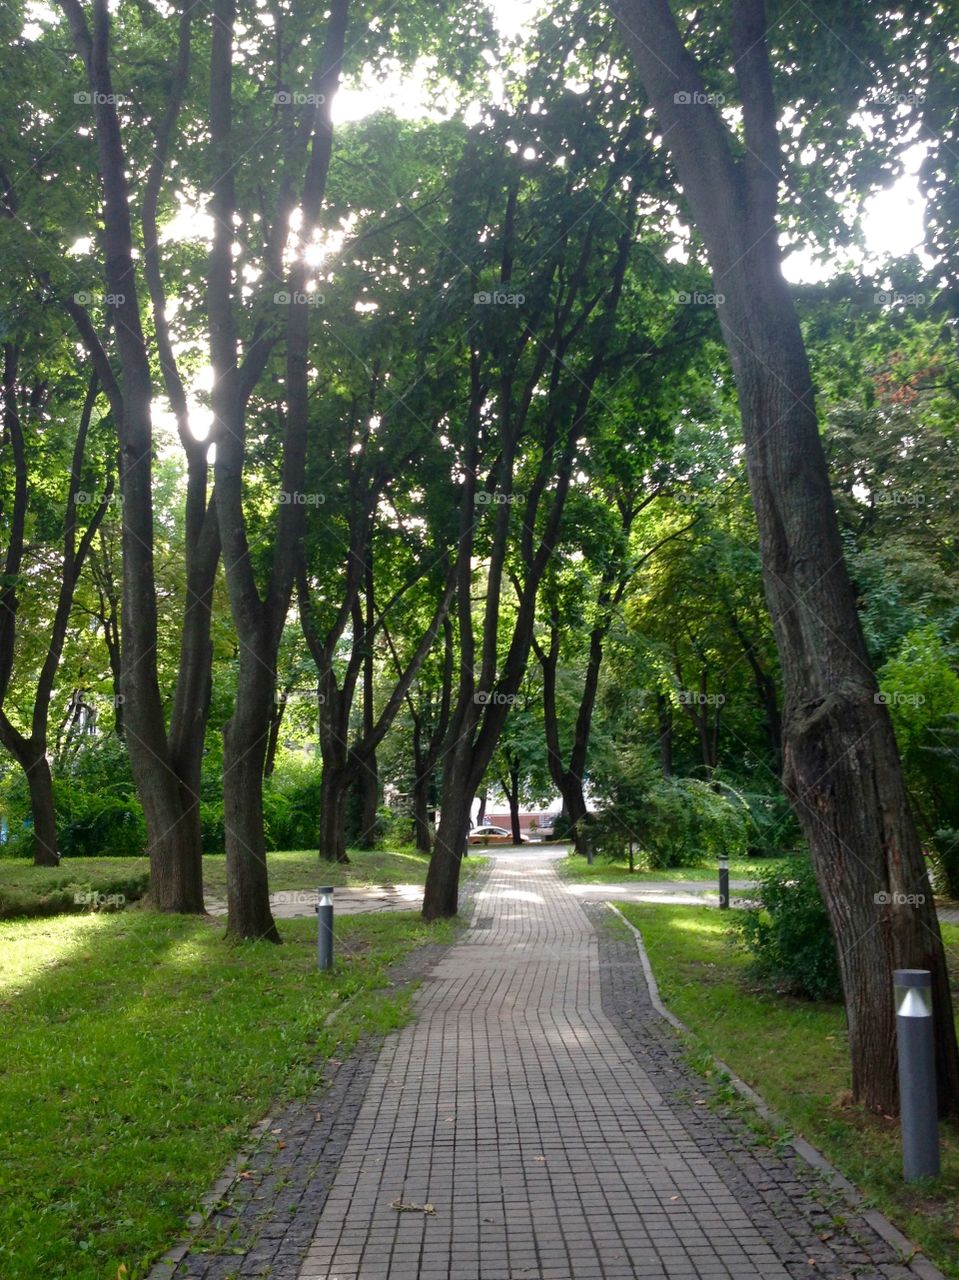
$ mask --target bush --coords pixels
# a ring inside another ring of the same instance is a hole
[[[937,890],[959,899],[959,849],[955,838],[959,823],[959,790],[955,785],[955,763],[959,742],[959,677],[953,669],[951,656],[932,625],[907,634],[896,657],[887,662],[878,674],[883,696],[893,722],[908,785],[923,840],[931,856],[931,865]]]
[[[619,860],[625,858],[627,845],[630,840],[641,850],[642,863],[651,870],[663,870],[679,866],[716,863],[723,852],[732,858],[742,856],[746,850],[750,825],[748,809],[743,802],[708,783],[692,778],[667,778],[651,775],[625,793],[622,800],[603,811],[594,823],[594,849],[599,856]]]
[[[273,773],[264,786],[264,819],[268,850],[317,848],[319,838],[318,823],[320,803],[321,770],[318,763],[312,760],[304,760],[292,754],[284,754],[279,757]]]
[[[66,857],[136,856],[142,855],[146,842],[146,828],[141,808],[134,798],[114,792],[92,792],[77,784],[60,782],[55,787],[58,816],[60,824],[58,836],[61,856]]]
[[[806,858],[797,858],[795,867],[782,871],[768,871],[760,876],[757,885],[760,907],[738,912],[732,923],[733,932],[752,958],[750,969],[755,977],[772,982],[789,993],[816,999],[835,999],[841,997],[841,986],[835,946],[824,903],[810,861]]]
[[[114,734],[88,741],[65,768],[54,777],[54,793],[58,822],[58,837],[61,855],[65,857],[140,856],[146,844],[145,821],[137,798],[125,746]]]

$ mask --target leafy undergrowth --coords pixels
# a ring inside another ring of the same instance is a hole
[[[361,1034],[387,1032],[408,1017],[408,994],[386,990],[387,966],[421,941],[450,941],[453,924],[427,926],[413,913],[344,917],[337,922],[337,965],[330,974],[315,969],[315,923],[309,919],[279,922],[285,946],[227,944],[222,921],[132,911],[0,924],[0,1011],[5,1029],[0,1049],[0,1269],[3,1280],[114,1280],[142,1280],[151,1262],[181,1234],[186,1219],[259,1117],[288,1097],[305,1094],[319,1083],[321,1073],[314,1064],[346,1053]],[[355,996],[347,1014],[325,1028],[324,1020],[341,1002]]]
[[[559,874],[566,880],[593,882],[640,882],[697,881],[716,880],[718,889],[718,867],[714,863],[692,865],[655,870],[644,870],[640,853],[636,855],[636,870],[630,873],[628,861],[596,858],[591,866],[582,855],[570,854],[554,864]],[[789,869],[791,861],[789,856],[774,858],[732,858],[729,864],[730,876],[734,879],[754,879],[759,872],[775,868]]]
[[[901,1178],[901,1151],[898,1123],[868,1114],[850,1102],[848,1053],[843,1009],[837,1004],[797,1000],[756,988],[748,976],[748,959],[730,944],[722,914],[710,909],[657,905],[619,904],[624,914],[640,929],[665,1002],[690,1029],[700,1043],[754,1087],[795,1132],[809,1140],[903,1230],[949,1277],[959,1277],[959,1132],[951,1125],[941,1126],[943,1175],[935,1185],[906,1187]],[[942,927],[959,1006],[959,926]]]

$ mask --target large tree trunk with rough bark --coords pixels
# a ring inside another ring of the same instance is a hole
[[[58,849],[57,828],[52,776],[46,752],[36,754],[34,759],[23,764],[28,784],[33,824],[33,863],[38,866],[58,866],[60,859]]]
[[[321,782],[319,856],[321,861],[344,864],[348,863],[345,838],[345,814],[350,778],[342,769],[324,764]]]
[[[268,728],[274,693],[272,673],[262,654],[243,647],[240,658],[236,704],[233,714],[223,729],[224,809],[228,910],[228,933],[239,939],[280,941],[270,907],[263,816],[263,771],[268,735]]]
[[[871,1108],[889,1114],[898,1107],[893,969],[924,968],[932,971],[940,1111],[959,1111],[959,1062],[949,986],[936,911],[917,834],[907,802],[893,729],[871,669],[843,554],[817,421],[809,366],[793,300],[782,274],[776,219],[781,162],[763,0],[732,0],[730,28],[745,131],[745,155],[737,159],[725,126],[706,92],[698,65],[686,50],[667,0],[612,0],[708,252],[722,328],[738,388],[750,485],[757,521],[765,587],[781,661],[785,691],[783,716],[784,784],[802,823],[835,936],[848,1018],[854,1096]]]
[[[428,921],[439,918],[454,916],[457,912],[460,869],[470,825],[470,811],[474,794],[463,766],[469,762],[461,756],[450,762],[445,771],[439,822],[428,872],[424,897],[423,917]]]

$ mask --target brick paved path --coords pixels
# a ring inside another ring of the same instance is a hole
[[[498,857],[476,900],[472,929],[438,962],[417,998],[417,1019],[383,1045],[299,1276],[301,1280],[686,1280],[785,1280],[798,1276],[909,1278],[923,1273],[897,1264],[897,1256],[848,1205],[841,1205],[845,1228],[825,1209],[815,1176],[797,1157],[746,1154],[747,1130],[698,1107],[707,1085],[687,1073],[671,1032],[635,985],[642,973],[633,957],[607,959],[607,974],[628,970],[627,1014],[657,1025],[648,1050],[625,1018],[621,1029],[603,1008],[617,993],[600,985],[599,935],[581,905],[564,889],[547,862],[526,855]],[[395,1202],[434,1206],[434,1213],[391,1208]]]

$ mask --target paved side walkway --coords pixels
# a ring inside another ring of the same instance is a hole
[[[616,989],[601,982],[598,931],[543,858],[499,855],[477,897],[472,927],[462,941],[443,956],[418,995],[416,1019],[382,1045],[298,1280],[692,1280],[787,1280],[796,1276],[867,1277],[903,1280],[918,1275],[846,1205],[827,1209],[812,1171],[795,1157],[746,1154],[746,1130],[708,1111],[704,1082],[686,1072],[679,1049],[635,982],[642,972],[624,950],[606,957],[605,974],[628,976],[627,1014],[656,1027],[648,1048],[627,1019],[616,1025]]]
[[[563,891],[584,901],[603,902],[610,900],[643,903],[718,907],[718,887],[715,880],[700,881],[562,882]],[[422,885],[341,886],[334,891],[335,905],[338,914],[366,914],[374,912],[421,909],[423,893]],[[274,917],[280,919],[314,916],[317,897],[316,889],[275,891],[270,897]],[[521,866],[537,865],[556,854],[547,846],[517,854],[493,854],[500,860],[512,858]],[[754,882],[746,879],[731,879],[731,907],[750,906]],[[959,908],[939,908],[939,918],[943,923],[959,924]],[[206,900],[208,909],[212,915],[225,915],[228,909],[224,900],[214,898]]]

